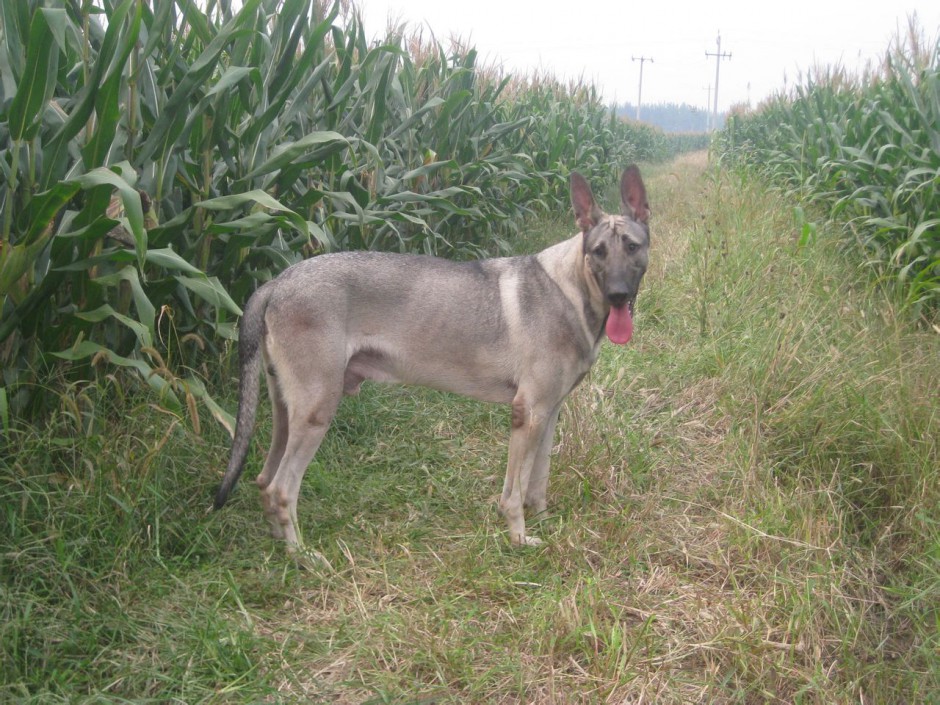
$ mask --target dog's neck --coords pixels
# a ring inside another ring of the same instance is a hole
[[[584,335],[591,347],[595,347],[599,342],[598,334],[606,318],[608,309],[603,294],[590,274],[584,260],[583,243],[583,235],[579,233],[551,247],[536,255],[553,280],[557,283],[577,314],[582,323]],[[590,307],[590,314],[583,309],[586,301]]]

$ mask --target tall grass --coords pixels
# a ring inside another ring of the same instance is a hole
[[[719,138],[718,149],[730,159],[759,170],[781,186],[823,210],[829,216],[845,223],[848,240],[857,244],[877,274],[897,283],[913,313],[936,311],[940,300],[940,113],[940,44],[937,39],[926,39],[913,19],[908,33],[887,52],[882,66],[855,76],[836,66],[811,71],[790,94],[779,95],[751,113],[732,116]]]
[[[245,3],[173,1],[152,4],[137,0],[70,2],[4,2],[0,14],[0,171],[0,310],[1,409],[3,418],[47,412],[52,398],[42,390],[60,375],[67,380],[110,376],[121,385],[120,368],[146,382],[164,407],[194,419],[200,399],[224,423],[230,420],[206,390],[204,362],[227,350],[242,303],[257,285],[304,256],[331,249],[369,248],[445,254],[460,257],[503,250],[526,216],[563,207],[565,178],[576,167],[596,183],[611,180],[626,161],[653,156],[647,134],[612,117],[590,85],[563,86],[547,76],[530,82],[480,67],[475,49],[457,44],[446,46],[394,28],[380,41],[370,42],[353,6],[316,0],[249,0]]]

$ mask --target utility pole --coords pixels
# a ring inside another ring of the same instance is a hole
[[[636,120],[639,121],[641,112],[642,89],[643,71],[643,64],[647,61],[653,63],[653,58],[642,56],[640,57],[631,57],[633,61],[640,61],[639,85],[638,92],[638,97],[636,109]]]
[[[717,39],[717,53],[706,52],[706,57],[712,56],[716,57],[716,71],[714,91],[714,97],[713,118],[712,129],[717,129],[718,125],[718,94],[720,61],[723,58],[731,59],[731,53],[721,53],[721,38],[719,33]]]

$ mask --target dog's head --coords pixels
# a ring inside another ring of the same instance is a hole
[[[597,206],[588,182],[579,174],[571,173],[571,197],[577,223],[582,233],[584,264],[587,275],[607,311],[606,332],[612,342],[620,344],[627,343],[632,335],[632,312],[637,293],[648,264],[650,210],[645,187],[637,167],[633,164],[623,172],[620,185],[621,199],[621,216],[608,216]]]

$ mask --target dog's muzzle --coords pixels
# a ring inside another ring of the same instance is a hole
[[[621,308],[625,305],[628,305],[632,315],[635,299],[635,294],[632,295],[628,293],[620,292],[616,292],[607,294],[607,301],[612,308]]]

